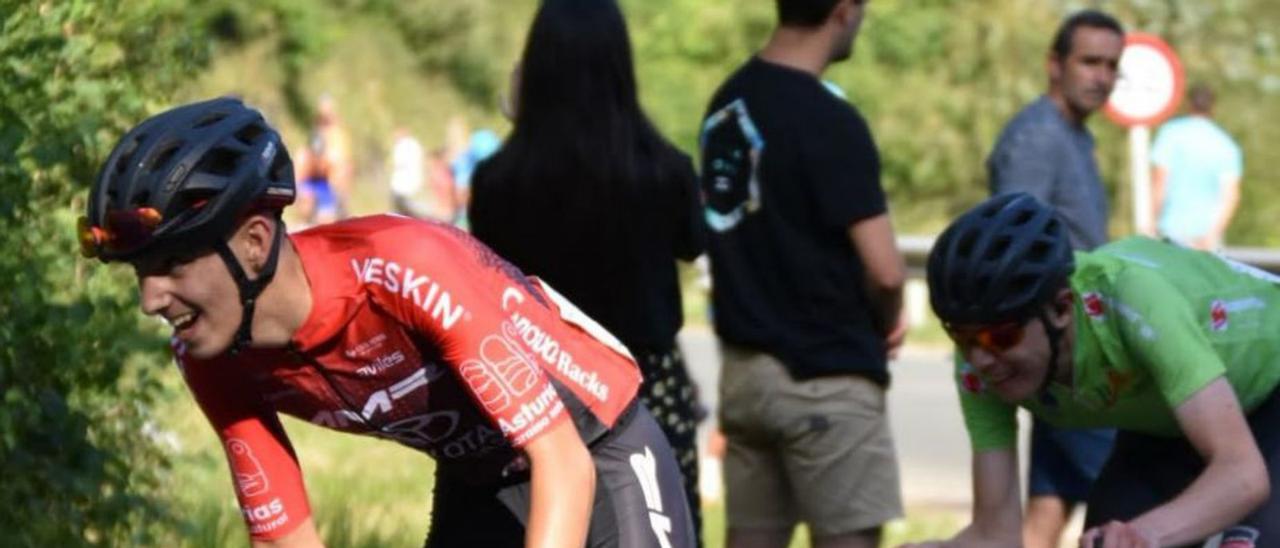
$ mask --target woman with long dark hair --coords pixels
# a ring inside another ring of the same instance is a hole
[[[480,166],[474,176],[470,212],[473,233],[528,274],[539,276],[619,338],[634,354],[646,379],[640,395],[669,438],[684,475],[696,532],[702,533],[697,486],[696,393],[674,338],[683,320],[675,259],[691,260],[702,252],[700,209],[693,162],[660,135],[640,108],[626,23],[614,0],[544,0],[533,22],[509,99],[515,128],[500,150]]]

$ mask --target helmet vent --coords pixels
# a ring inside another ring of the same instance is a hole
[[[1051,244],[1043,240],[1040,240],[1033,243],[1028,251],[1026,256],[1028,260],[1039,262],[1046,260],[1049,256],[1052,250]]]
[[[219,147],[210,150],[201,160],[195,171],[205,173],[221,176],[229,176],[235,173],[237,166],[237,160],[240,155],[232,151]]]
[[[184,192],[178,196],[180,206],[174,209],[185,211],[199,210],[216,197],[217,193],[204,189]]]
[[[993,242],[988,246],[984,255],[983,260],[988,261],[995,261],[999,259],[1005,254],[1011,243],[1011,239],[1008,237],[1000,237]]]
[[[963,235],[962,235],[955,248],[958,255],[963,256],[969,256],[972,252],[977,238],[977,234],[973,232],[969,232]]]
[[[151,172],[163,170],[178,151],[180,147],[179,144],[175,143],[164,149],[154,157],[150,165]]]
[[[1010,226],[1021,226],[1026,224],[1035,216],[1036,212],[1027,210],[1023,210],[1018,212],[1016,217],[1010,222]]]
[[[139,138],[131,141],[123,149],[119,157],[114,166],[114,170],[117,175],[123,174],[132,163],[134,153],[137,149],[139,141],[144,136],[140,136]]]
[[[248,125],[239,131],[234,135],[236,139],[246,145],[252,146],[254,143],[264,132],[262,128],[256,125]]]
[[[200,119],[197,123],[193,125],[193,129],[202,129],[213,125],[221,121],[226,118],[226,114],[219,112],[214,112],[206,115]]]
[[[1021,295],[1036,286],[1039,281],[1039,276],[1032,274],[1022,274],[1013,278],[1008,285],[1008,293],[1011,295]]]

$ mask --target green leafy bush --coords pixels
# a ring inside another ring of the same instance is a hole
[[[0,544],[54,546],[89,544],[134,544],[146,541],[141,523],[163,517],[163,509],[147,502],[165,462],[147,433],[147,407],[157,390],[153,371],[166,344],[156,329],[139,324],[130,274],[123,268],[103,268],[79,257],[74,227],[96,167],[123,130],[154,109],[167,90],[174,89],[205,57],[201,43],[191,37],[179,2],[152,0],[123,3],[70,0],[42,2],[0,1],[0,279],[5,289],[0,292],[0,436]]]

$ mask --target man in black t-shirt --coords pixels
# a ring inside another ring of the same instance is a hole
[[[866,0],[777,0],[780,23],[765,47],[725,82],[710,102],[701,137],[706,222],[709,227],[715,325],[723,344],[720,421],[728,443],[725,468],[729,546],[786,546],[796,523],[807,523],[816,546],[877,546],[881,524],[902,514],[896,460],[884,410],[888,355],[901,344],[905,329],[900,313],[905,267],[896,246],[879,177],[878,152],[864,118],[818,78],[830,63],[848,58],[866,8]]]

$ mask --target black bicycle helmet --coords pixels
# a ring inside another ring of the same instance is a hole
[[[233,98],[221,98],[178,107],[147,119],[123,137],[107,159],[92,188],[86,217],[80,220],[80,241],[83,254],[106,261],[131,260],[143,255],[211,247],[219,255],[238,287],[243,315],[230,351],[234,354],[251,343],[251,326],[257,298],[275,276],[284,229],[279,213],[296,198],[292,163],[278,133],[266,123],[261,114]],[[268,256],[256,278],[251,280],[225,241],[248,212],[274,211],[276,227]]]
[[[932,307],[942,322],[950,324],[988,324],[1025,320],[1035,315],[1062,285],[1075,267],[1065,226],[1052,209],[1026,193],[1012,193],[991,198],[962,215],[941,234],[930,252],[927,265],[927,277]]]
[[[268,125],[261,114],[234,98],[220,98],[182,106],[149,118],[123,137],[106,160],[91,190],[86,218],[81,221],[81,242],[84,253],[106,261],[129,260],[146,253],[206,246],[225,239],[245,212],[270,208],[279,211],[295,200],[293,165],[278,133]]]

